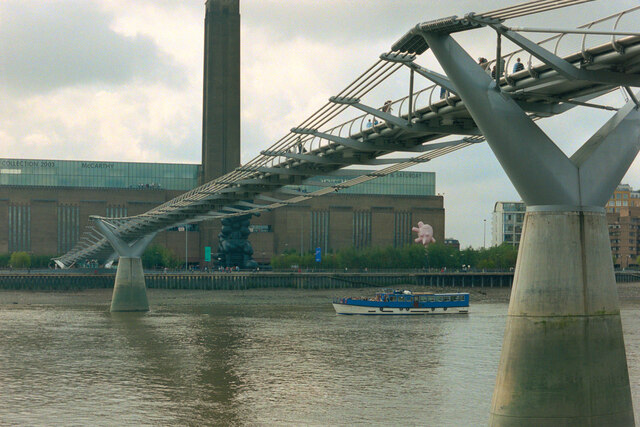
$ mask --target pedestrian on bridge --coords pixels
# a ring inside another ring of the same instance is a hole
[[[513,67],[513,73],[515,73],[524,69],[524,65],[522,63],[520,58],[517,58],[516,62]]]

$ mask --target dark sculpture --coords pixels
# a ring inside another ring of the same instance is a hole
[[[222,227],[219,237],[218,258],[220,267],[237,267],[241,269],[250,269],[257,268],[258,264],[252,259],[253,251],[252,247],[248,239],[251,214],[235,217],[221,219]]]

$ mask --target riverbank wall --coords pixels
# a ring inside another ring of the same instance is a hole
[[[146,272],[145,279],[147,288],[154,289],[221,290],[233,290],[267,288],[326,289],[341,288],[386,287],[404,287],[409,288],[416,286],[473,288],[498,288],[511,287],[513,280],[513,272],[325,272],[263,272],[197,273],[187,274]],[[86,272],[78,271],[27,272],[11,271],[0,272],[0,290],[32,290],[45,291],[113,288],[116,271],[108,270],[95,270]],[[640,282],[640,272],[625,271],[616,273],[616,281],[621,282]]]

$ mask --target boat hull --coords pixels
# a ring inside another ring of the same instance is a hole
[[[378,307],[355,305],[351,304],[333,303],[333,306],[337,314],[348,315],[425,315],[448,314],[467,314],[469,310],[469,307],[444,307],[422,308],[409,307],[405,308],[391,307]]]

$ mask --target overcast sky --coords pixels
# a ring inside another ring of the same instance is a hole
[[[201,163],[201,142],[204,0],[5,0],[0,3],[0,141],[3,157],[90,160]],[[521,2],[510,0],[430,0],[241,0],[242,40],[242,162],[246,162],[286,134],[373,64],[396,40],[417,23],[452,15],[487,11]],[[491,214],[496,200],[521,200],[486,144],[467,148],[412,169],[437,172],[436,191],[444,195],[446,214],[446,236],[459,239],[462,246],[483,246],[485,221],[487,246],[490,242]],[[611,114],[594,110],[577,109],[562,116],[544,121],[540,124],[567,154],[573,153]],[[637,0],[600,1],[517,20],[510,24],[546,27],[572,27],[637,5]],[[455,36],[471,56],[495,57],[495,36],[486,29]],[[368,97],[371,104],[407,95],[407,73],[400,73]],[[640,188],[640,170],[636,161],[623,181]],[[618,91],[597,101],[618,107],[625,101]],[[572,35],[561,46],[566,52],[579,50],[580,38]],[[440,68],[428,51],[417,61],[425,67]],[[622,28],[631,29],[640,12],[621,21]],[[427,81],[416,81],[419,88],[429,86]]]

